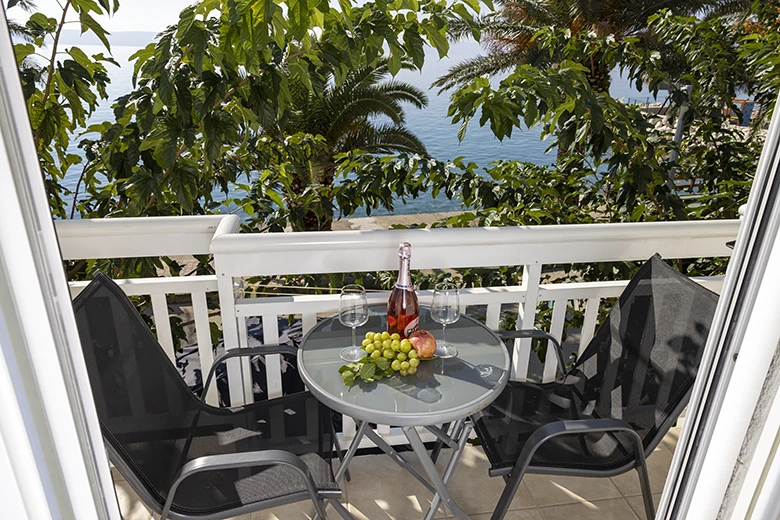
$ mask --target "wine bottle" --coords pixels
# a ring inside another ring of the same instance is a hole
[[[407,337],[419,327],[419,306],[417,297],[412,284],[410,273],[411,245],[405,241],[399,247],[400,267],[397,282],[390,296],[387,309],[388,333],[397,333],[403,338]]]

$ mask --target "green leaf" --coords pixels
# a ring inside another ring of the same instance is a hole
[[[27,57],[35,52],[35,46],[30,43],[20,43],[14,45],[14,51],[16,59],[17,67],[21,65]]]
[[[355,382],[355,375],[351,370],[346,372],[342,373],[342,377],[343,383],[347,386],[352,386]]]
[[[106,48],[110,51],[110,44],[107,36],[109,33],[91,16],[85,11],[80,14],[79,20],[81,25],[81,34],[91,31],[99,38]]]
[[[471,9],[477,13],[479,13],[480,9],[479,0],[463,0]],[[491,9],[493,7],[486,3]]]
[[[384,371],[388,370],[389,367],[390,369],[391,361],[383,357],[380,357],[375,359],[374,363],[378,366],[377,367]]]
[[[409,27],[404,32],[404,41],[407,54],[411,57],[412,61],[416,67],[420,68],[424,65],[425,54],[424,50],[425,46],[424,42],[417,29],[417,27]]]
[[[367,363],[361,367],[359,377],[365,381],[372,379],[376,371],[377,366],[373,363]]]
[[[402,54],[401,50],[394,45],[390,47],[390,55],[387,63],[388,69],[391,75],[395,76],[400,70],[402,65],[402,60],[401,58]]]
[[[440,58],[446,57],[449,50],[449,42],[446,36],[446,32],[443,30],[441,31],[429,23],[421,25],[430,44],[437,49]]]

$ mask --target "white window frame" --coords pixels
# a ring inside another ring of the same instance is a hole
[[[2,518],[98,520],[120,518],[110,472],[84,362],[63,266],[27,113],[4,9],[0,8],[0,487]]]
[[[7,27],[0,31],[0,415],[0,489],[3,495],[3,514],[13,518],[98,520],[120,518],[107,459],[91,393],[61,259],[23,97],[5,14],[0,8],[0,22]],[[780,496],[780,458],[774,456],[779,440],[765,431],[749,433],[763,413],[763,426],[780,425],[780,406],[772,400],[771,412],[762,412],[766,374],[780,338],[780,242],[777,238],[780,221],[780,112],[775,113],[732,259],[685,425],[666,485],[657,518],[669,519],[728,518],[746,509],[757,519],[769,518],[768,497]],[[768,462],[739,459],[746,453],[771,457]]]
[[[780,110],[775,110],[725,280],[681,436],[676,449],[657,515],[661,519],[711,520],[716,519],[745,518],[756,491],[762,482],[763,465],[750,466],[755,453],[768,453],[767,449],[758,445],[764,429],[778,423],[769,414],[777,389],[776,374],[769,370],[776,356],[780,334],[780,243],[777,236],[780,225]]]

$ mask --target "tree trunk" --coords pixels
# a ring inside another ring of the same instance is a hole
[[[293,229],[296,231],[330,231],[332,227],[333,217],[333,200],[331,195],[333,184],[335,180],[335,166],[331,164],[323,166],[318,176],[313,180],[324,187],[321,194],[321,198],[318,204],[319,208],[306,209],[303,219],[303,229]],[[292,189],[294,194],[300,196],[309,185],[300,177],[293,182]]]

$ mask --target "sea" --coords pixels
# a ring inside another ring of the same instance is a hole
[[[440,60],[435,50],[427,49],[425,63],[421,71],[401,70],[395,78],[410,83],[427,92],[429,103],[427,107],[421,110],[408,105],[406,112],[406,126],[422,140],[431,156],[439,160],[449,160],[460,157],[481,167],[487,167],[491,161],[504,160],[518,160],[543,165],[555,163],[556,150],[547,151],[551,142],[541,139],[541,131],[538,127],[515,129],[511,137],[501,141],[494,136],[488,126],[480,127],[477,121],[472,121],[463,140],[458,140],[458,125],[453,125],[447,116],[450,97],[448,92],[441,93],[430,85],[451,67],[460,62],[483,52],[478,43],[471,41],[464,41],[452,45],[447,57]],[[142,46],[126,45],[112,45],[112,55],[121,66],[108,65],[111,82],[107,89],[108,99],[101,103],[90,119],[91,123],[114,120],[111,105],[116,98],[132,90],[133,63],[128,59]],[[464,206],[458,200],[450,200],[442,194],[435,198],[428,194],[424,194],[417,198],[395,204],[392,212],[382,207],[371,211],[372,216],[442,212],[463,210]],[[639,91],[615,69],[612,74],[611,93],[614,97],[643,102],[654,100],[647,91]],[[71,190],[75,188],[81,169],[78,165],[71,168],[64,178],[63,185]],[[106,52],[102,46],[91,45],[78,45],[87,54]],[[73,141],[68,152],[82,155],[77,137]],[[365,210],[360,210],[351,217],[367,216]],[[215,192],[215,200],[225,199],[225,194]],[[235,208],[225,207],[224,212],[235,211]],[[499,76],[492,81],[501,81]]]

